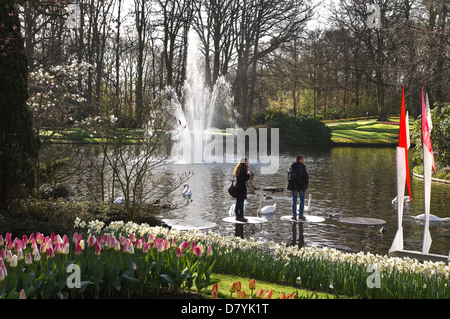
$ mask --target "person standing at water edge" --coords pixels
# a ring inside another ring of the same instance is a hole
[[[288,184],[287,189],[292,191],[292,219],[297,221],[297,203],[298,197],[300,197],[299,212],[299,219],[306,219],[303,215],[304,211],[304,207],[305,193],[309,183],[309,177],[306,168],[304,164],[304,156],[298,155],[295,162],[291,163],[288,172]]]
[[[250,178],[252,173],[248,171],[248,162],[247,158],[241,158],[234,170],[234,175],[237,181],[236,184],[236,203],[235,208],[236,220],[239,221],[245,222],[248,220],[244,216],[244,202],[247,197],[247,188],[246,183]]]

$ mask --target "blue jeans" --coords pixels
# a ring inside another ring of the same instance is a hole
[[[301,217],[303,216],[304,208],[305,192],[301,190],[292,190],[292,214],[295,219],[297,216],[297,198],[300,197],[299,217]]]

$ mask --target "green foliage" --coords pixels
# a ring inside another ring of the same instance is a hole
[[[20,32],[20,23],[15,1],[5,0],[0,2],[0,55],[0,175],[0,210],[7,209],[12,199],[20,195],[23,186],[31,187],[34,181],[33,170],[33,160],[37,156],[38,142],[32,128],[32,115],[27,106],[28,90],[27,79],[28,75],[27,60],[24,50],[24,42]]]
[[[331,145],[331,129],[319,120],[314,118],[295,118],[281,111],[269,111],[265,113],[256,114],[254,118],[254,124],[261,125],[265,125],[274,128],[279,128],[280,134],[281,142],[293,145]]]
[[[433,151],[438,177],[447,178],[450,173],[450,104],[447,103],[442,105],[436,105],[431,111],[432,126],[431,137]],[[414,122],[414,128],[411,137],[412,142],[415,142],[415,147],[413,151],[413,159],[415,164],[420,167],[423,166],[423,152],[421,138],[421,119],[419,119]]]

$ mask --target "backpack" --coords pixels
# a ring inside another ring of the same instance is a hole
[[[288,190],[293,190],[297,189],[297,183],[296,178],[297,174],[293,165],[294,164],[291,164],[288,170],[287,177],[288,184],[287,187]]]

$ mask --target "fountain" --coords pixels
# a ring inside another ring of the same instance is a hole
[[[210,153],[215,151],[217,158],[224,156],[221,151],[223,146],[222,139],[222,134],[219,130],[215,128],[217,124],[221,126],[225,125],[234,126],[232,106],[231,87],[224,77],[219,77],[212,89],[206,86],[204,73],[200,69],[200,56],[198,48],[198,40],[194,31],[190,31],[189,36],[189,44],[187,57],[186,76],[183,91],[183,102],[173,101],[175,108],[175,115],[179,120],[182,127],[176,134],[176,140],[172,153],[176,157],[181,155],[180,162],[189,163],[198,163],[211,161]],[[218,123],[218,115],[222,118],[221,123]],[[210,139],[214,136],[214,140]]]

